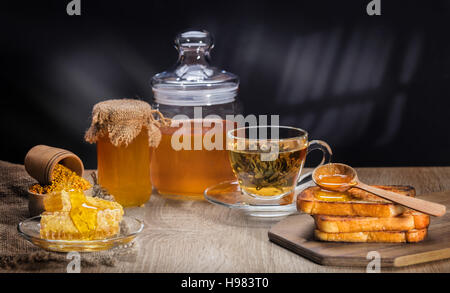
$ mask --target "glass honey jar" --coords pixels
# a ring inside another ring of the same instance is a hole
[[[97,143],[98,183],[110,193],[122,206],[140,206],[149,200],[152,192],[152,187],[150,175],[150,167],[152,150],[155,136],[159,139],[159,129],[155,126],[159,123],[153,119],[152,110],[149,104],[143,101],[126,99],[119,100],[109,100],[98,103],[94,106],[92,124],[85,137],[88,142]]]
[[[151,165],[151,176],[153,185],[159,193],[167,197],[179,199],[203,199],[203,192],[208,187],[227,180],[235,179],[229,161],[225,142],[227,129],[234,126],[234,121],[227,121],[227,116],[239,114],[240,105],[237,100],[237,96],[239,85],[239,79],[235,74],[210,66],[210,52],[214,45],[210,32],[202,31],[186,31],[179,34],[175,39],[175,46],[179,53],[179,57],[174,69],[165,71],[155,75],[151,81],[154,98],[152,106],[160,111],[164,116],[172,119],[171,125],[161,128],[162,139],[158,147],[154,148]],[[213,148],[206,147],[201,143],[211,136],[215,137],[217,147]],[[183,135],[184,148],[178,148],[173,144],[177,139],[174,135]]]

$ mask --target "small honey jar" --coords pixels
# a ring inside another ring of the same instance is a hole
[[[92,123],[85,136],[86,141],[97,144],[98,183],[103,187],[123,206],[140,206],[149,200],[152,192],[150,173],[151,150],[158,145],[161,135],[158,127],[162,120],[156,120],[153,116],[154,112],[148,103],[138,100],[120,99],[100,102],[94,106],[92,116]]]

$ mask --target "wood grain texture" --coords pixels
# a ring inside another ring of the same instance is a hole
[[[167,200],[154,194],[144,208],[125,209],[127,214],[137,216],[145,221],[145,229],[136,241],[140,248],[137,256],[133,262],[124,261],[114,267],[100,267],[82,268],[82,272],[247,272],[251,273],[268,272],[364,272],[364,268],[352,267],[332,267],[319,265],[269,241],[267,234],[270,228],[280,220],[261,220],[248,218],[238,212],[206,202],[198,202]],[[365,182],[369,184],[402,185],[411,185],[415,187],[418,195],[422,193],[450,190],[450,167],[422,167],[418,168],[357,168],[358,176]],[[381,272],[450,272],[450,259],[430,263],[399,268],[386,268]],[[53,270],[42,270],[42,272],[48,272]]]
[[[269,230],[269,238],[273,241],[313,261],[323,265],[338,266],[359,266],[366,267],[370,260],[365,259],[370,251],[377,251],[381,257],[381,265],[385,267],[396,267],[416,264],[443,259],[450,258],[450,214],[437,218],[432,218],[426,239],[418,243],[338,243],[322,242],[314,240],[313,232],[314,228],[314,219],[309,215],[303,214],[289,217],[278,223]],[[446,205],[450,207],[450,191],[427,194],[422,198]]]

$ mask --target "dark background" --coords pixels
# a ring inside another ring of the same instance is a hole
[[[83,136],[89,125],[92,105],[105,98],[136,97],[150,101],[152,95],[149,80],[151,76],[172,66],[178,57],[172,42],[176,33],[187,28],[203,28],[213,33],[216,43],[212,56],[213,64],[239,75],[241,79],[240,97],[246,114],[280,114],[281,123],[308,129],[311,137],[326,140],[334,148],[335,160],[358,166],[450,165],[450,137],[448,128],[450,120],[450,1],[404,1],[382,0],[382,16],[368,16],[365,9],[370,0],[348,1],[281,1],[129,1],[82,0],[82,16],[68,16],[65,9],[70,0],[52,1],[2,1],[0,50],[2,91],[0,120],[2,136],[0,159],[20,163],[28,149],[36,144],[46,144],[71,149],[83,159],[88,168],[96,168],[95,146],[84,143]]]

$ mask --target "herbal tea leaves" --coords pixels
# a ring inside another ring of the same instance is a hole
[[[264,196],[271,196],[281,194],[292,189],[295,184],[306,155],[306,148],[280,152],[274,157],[274,160],[262,161],[260,152],[230,151],[230,158],[233,170],[237,177],[242,188],[248,192]]]

